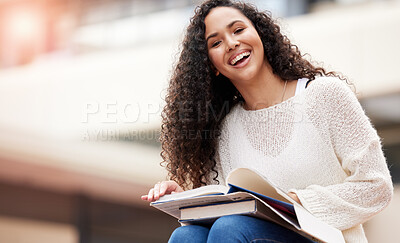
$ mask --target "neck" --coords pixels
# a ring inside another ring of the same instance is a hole
[[[272,69],[267,63],[258,76],[252,79],[238,82],[237,81],[235,85],[238,90],[241,94],[245,101],[244,107],[248,110],[255,110],[265,108],[281,103],[284,97],[282,96],[285,88],[285,82],[279,77],[272,72]]]

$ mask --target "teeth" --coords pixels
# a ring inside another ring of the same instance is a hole
[[[230,64],[233,65],[240,60],[245,56],[251,55],[250,54],[250,52],[248,51],[243,53],[242,53],[234,58],[231,62]]]

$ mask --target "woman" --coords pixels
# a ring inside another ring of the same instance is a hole
[[[342,231],[346,242],[367,242],[362,224],[387,206],[392,196],[393,187],[378,135],[363,111],[355,96],[344,81],[340,80],[336,74],[315,66],[303,58],[298,49],[284,36],[269,15],[259,12],[251,6],[224,0],[211,0],[205,2],[198,8],[188,27],[179,61],[172,76],[163,114],[162,135],[162,155],[171,180],[156,184],[142,200],[153,201],[166,194],[215,183],[224,183],[224,178],[233,168],[246,167],[256,170],[287,192],[293,199],[300,203],[315,216]],[[179,227],[171,236],[170,242],[251,242],[257,240],[272,240],[278,242],[309,242],[309,240],[270,222],[245,216],[230,216],[220,218],[209,228],[195,225]]]

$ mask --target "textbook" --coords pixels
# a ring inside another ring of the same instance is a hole
[[[222,216],[237,214],[251,216],[264,219],[270,220],[270,212],[269,208],[259,201],[255,199],[248,199],[240,201],[234,201],[211,204],[185,207],[180,209],[180,222],[185,223],[195,222],[198,223],[212,223],[218,218]]]
[[[267,179],[251,169],[243,168],[239,168],[230,172],[226,180],[227,185],[210,185],[178,193],[165,195],[155,202],[150,203],[150,205],[176,218],[183,224],[200,224],[214,221],[219,217],[232,214],[241,214],[253,216],[269,220],[282,226],[292,230],[306,237],[319,242],[345,242],[341,231],[316,218],[303,207],[284,192]],[[222,214],[223,209],[227,214]],[[255,207],[251,212],[251,206]]]

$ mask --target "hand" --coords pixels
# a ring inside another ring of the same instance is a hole
[[[297,202],[301,205],[302,205],[297,195],[293,192],[289,192],[288,195]]]
[[[145,195],[141,196],[141,199],[144,200],[151,202],[158,200],[162,195],[169,194],[179,192],[183,192],[184,190],[174,181],[162,181],[164,182],[160,182],[156,183],[154,187],[150,189],[148,195]]]

